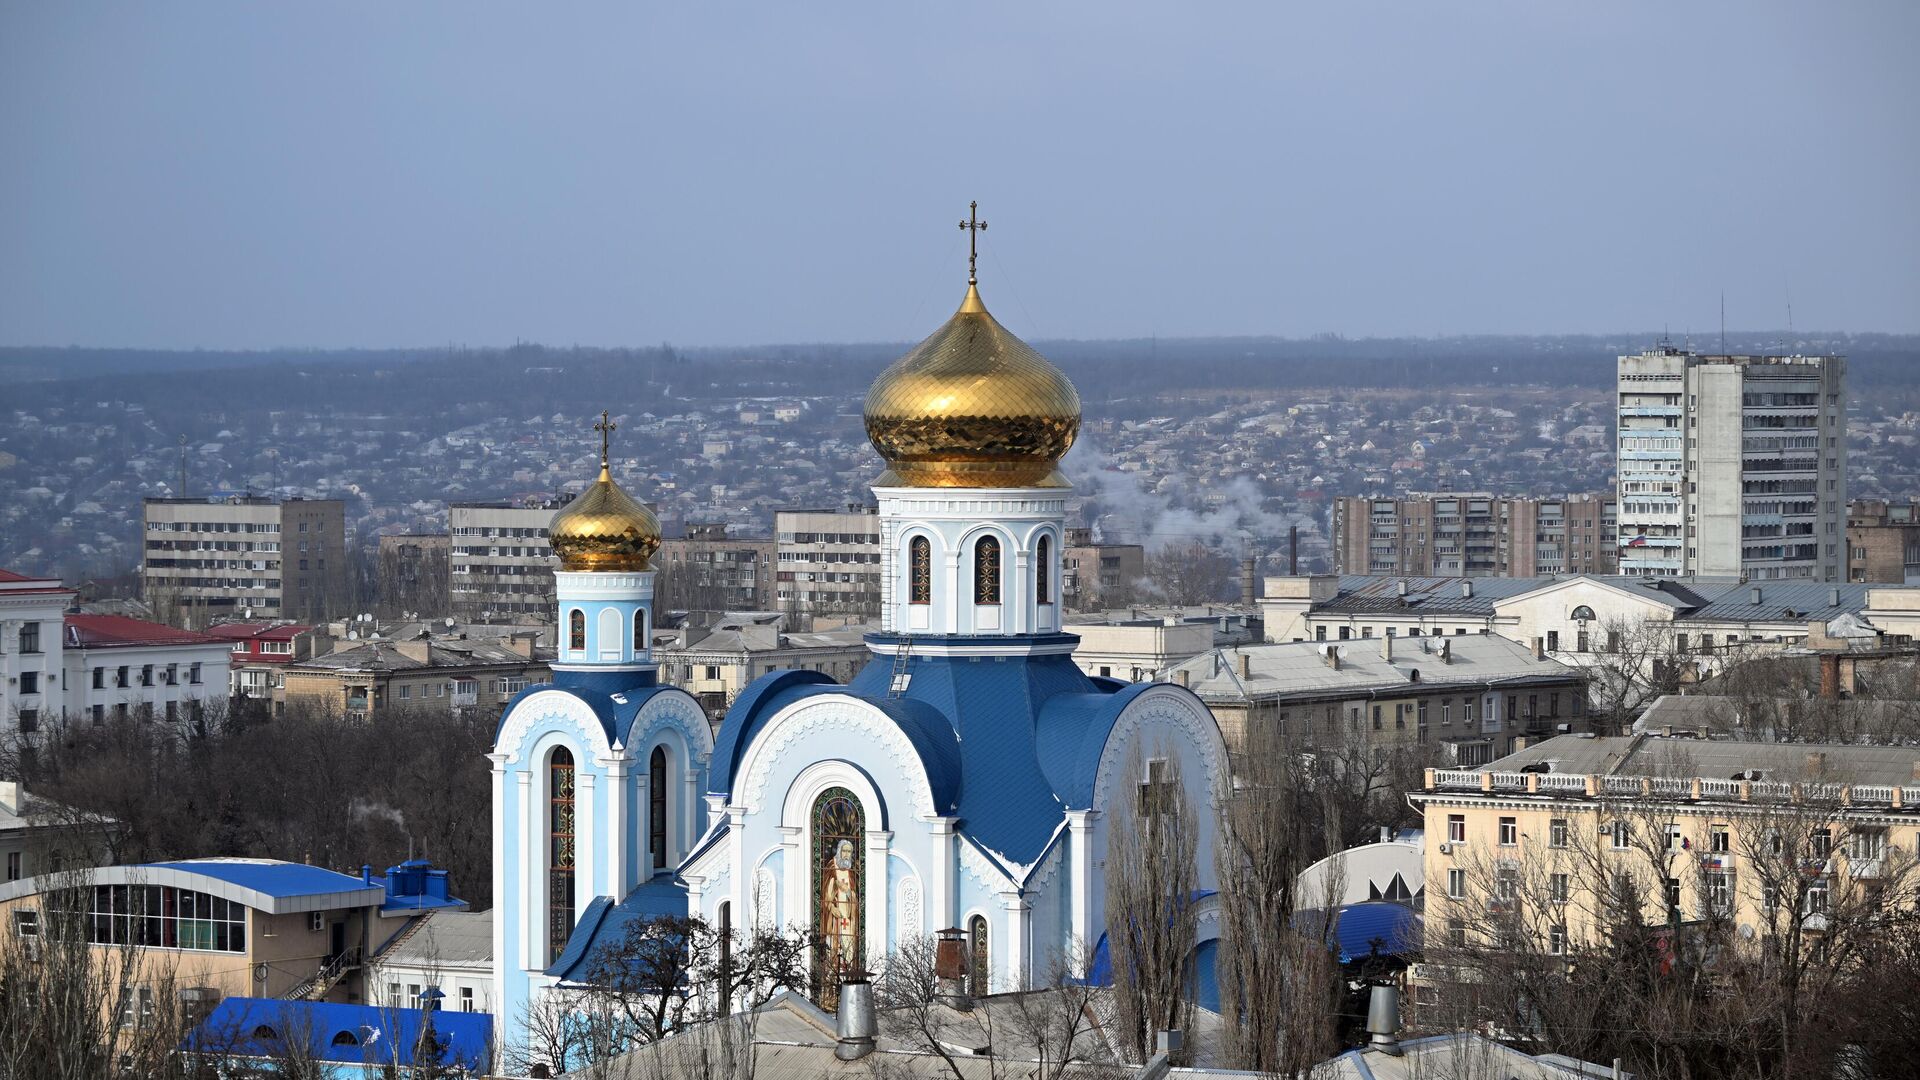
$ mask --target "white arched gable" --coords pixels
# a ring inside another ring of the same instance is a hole
[[[496,753],[503,754],[508,765],[521,761],[523,748],[531,735],[551,730],[566,730],[579,736],[578,748],[585,749],[591,758],[606,758],[614,753],[598,715],[584,702],[570,694],[555,690],[544,690],[528,695],[515,705],[502,728],[495,744]]]
[[[1108,734],[1095,777],[1093,809],[1100,810],[1112,804],[1113,789],[1130,753],[1138,746],[1144,752],[1152,752],[1152,743],[1141,743],[1154,730],[1175,734],[1195,750],[1206,770],[1208,788],[1215,802],[1223,798],[1230,782],[1224,738],[1210,711],[1192,692],[1166,683],[1149,687],[1125,707]]]
[[[1061,540],[1059,527],[1051,522],[1043,522],[1034,525],[1026,532],[1022,545],[1022,550],[1031,551],[1036,550],[1041,537],[1045,536],[1050,538],[1054,547],[1054,556],[1058,557]]]
[[[887,820],[886,804],[878,789],[864,769],[845,760],[827,760],[813,763],[801,771],[789,786],[782,803],[779,824],[786,827],[809,828],[813,804],[823,792],[835,787],[842,787],[853,793],[865,810],[868,830],[883,829]]]
[[[792,703],[775,714],[753,738],[735,776],[731,802],[754,814],[770,805],[770,793],[784,800],[784,794],[767,791],[774,764],[784,758],[786,748],[809,733],[845,736],[846,760],[870,771],[883,765],[893,770],[910,793],[915,813],[929,817],[936,813],[929,777],[913,744],[890,717],[863,699],[845,695],[821,695]]]
[[[677,735],[691,762],[702,763],[710,759],[713,749],[712,731],[696,699],[676,688],[670,688],[652,695],[638,712],[628,734],[629,745],[625,747],[632,760],[644,761],[662,732],[671,731]]]

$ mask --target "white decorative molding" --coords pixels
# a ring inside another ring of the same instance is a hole
[[[763,863],[754,874],[752,901],[752,925],[757,929],[773,928],[777,923],[777,886],[775,876],[771,867]]]
[[[895,942],[900,943],[924,936],[926,932],[923,921],[921,891],[917,875],[907,874],[900,882],[898,893],[899,924],[895,934]]]
[[[1029,892],[1045,892],[1050,890],[1054,879],[1058,874],[1065,861],[1065,854],[1070,844],[1056,841],[1035,871],[1028,875],[1025,889]]]
[[[751,742],[739,775],[745,775],[744,800],[735,792],[735,804],[756,812],[768,806],[767,789],[774,764],[785,759],[787,748],[807,735],[819,732],[844,734],[842,742],[856,756],[861,749],[873,748],[889,758],[908,788],[915,810],[924,816],[936,813],[928,776],[915,748],[891,718],[861,699],[844,695],[822,695],[794,703],[778,712]]]
[[[534,728],[548,724],[566,727],[582,735],[594,756],[609,756],[613,752],[599,718],[589,705],[570,694],[555,690],[537,692],[521,700],[508,717],[496,741],[496,751],[505,754],[507,763],[517,763],[520,759],[520,751]]]
[[[640,732],[640,739],[630,741],[632,745],[650,747],[660,726],[670,726],[680,733],[690,758],[701,764],[710,758],[713,749],[712,732],[696,700],[678,688],[669,688],[653,695],[640,709],[634,721],[634,729]]]
[[[996,891],[1016,884],[1010,877],[984,856],[970,837],[960,836],[957,845],[960,864],[970,875],[984,887]]]
[[[1047,655],[1069,655],[1077,647],[1079,638],[1075,636],[1072,640],[1041,643],[1003,644],[948,644],[915,640],[910,654],[917,658],[939,657],[956,658],[1018,658]],[[896,643],[869,643],[867,648],[876,655],[889,658],[896,654],[898,647]]]
[[[1150,724],[1170,728],[1185,735],[1201,756],[1211,797],[1216,804],[1224,794],[1229,781],[1224,742],[1217,723],[1201,701],[1188,690],[1163,684],[1149,688],[1125,708],[1109,732],[1097,771],[1094,792],[1095,809],[1109,805],[1109,796],[1116,772],[1124,767],[1125,749],[1131,746],[1141,728]]]

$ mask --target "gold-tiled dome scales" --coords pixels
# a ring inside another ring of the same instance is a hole
[[[611,478],[608,462],[609,438],[615,426],[604,411],[595,428],[602,435],[602,462],[598,478],[554,516],[549,527],[549,542],[565,571],[610,571],[643,572],[649,570],[649,560],[661,544],[661,529],[657,517],[645,506],[628,495]]]
[[[1066,487],[1055,466],[1076,438],[1082,408],[1072,384],[1042,356],[999,324],[982,304],[970,259],[969,285],[963,303],[947,323],[884,371],[871,387],[863,409],[868,437],[890,467],[875,486],[952,487]],[[962,228],[985,228],[984,223],[962,223]]]

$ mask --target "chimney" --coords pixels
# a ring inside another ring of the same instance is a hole
[[[1471,598],[1473,595],[1473,586],[1471,580],[1465,580],[1461,582],[1460,594],[1462,598]]]
[[[1339,646],[1329,644],[1324,651],[1325,661],[1328,667],[1335,671],[1339,671],[1341,667],[1341,662]]]
[[[1238,662],[1238,676],[1243,680],[1251,678],[1251,657],[1247,652],[1242,651],[1237,654]]]
[[[371,875],[371,868],[370,864],[363,864],[362,869],[362,881],[363,885],[372,886]]]
[[[1384,635],[1381,639],[1381,656],[1383,660],[1390,662],[1394,659],[1393,652],[1393,645],[1394,637],[1391,635]]]
[[[1299,572],[1299,525],[1290,525],[1289,530],[1289,575],[1298,577]]]
[[[1403,598],[1406,596],[1408,591],[1406,581],[1402,579],[1396,582],[1396,596]]]
[[[1836,587],[1830,589],[1829,598],[1829,606],[1833,607],[1837,607],[1841,604],[1840,595],[1840,590]]]
[[[1920,783],[1920,761],[1916,761],[1912,771],[1913,779],[1918,783]]]
[[[430,663],[430,653],[431,645],[429,641],[421,640],[394,643],[397,652],[407,658],[423,664]]]
[[[1531,639],[1531,649],[1533,657],[1537,661],[1545,659],[1544,638],[1536,636]]]
[[[1826,754],[1821,751],[1810,751],[1805,756],[1806,769],[1811,773],[1817,774],[1825,770],[1826,762]]]
[[[1175,669],[1175,680],[1178,685],[1184,688],[1190,686],[1190,676],[1188,670],[1183,667]]]
[[[1401,1056],[1402,1051],[1397,1040],[1397,1033],[1400,1027],[1399,989],[1390,985],[1376,985],[1371,988],[1366,1026],[1366,1030],[1370,1038],[1366,1049],[1394,1056]]]
[[[967,990],[967,980],[969,961],[964,931],[956,927],[940,931],[937,937],[935,958],[936,994],[941,1002],[956,1010],[965,1011],[971,1009],[971,1000]]]
[[[870,1054],[875,1047],[876,1025],[873,992],[869,974],[857,967],[845,972],[840,988],[836,1014],[836,1058],[843,1061],[857,1060]]]
[[[1439,649],[1439,657],[1442,664],[1450,664],[1451,660],[1451,652],[1450,641],[1442,639]]]
[[[1256,566],[1256,558],[1250,555],[1242,560],[1240,579],[1240,604],[1247,606],[1253,606],[1258,598]]]
[[[1750,589],[1751,603],[1754,607],[1762,604],[1762,589],[1757,586]]]

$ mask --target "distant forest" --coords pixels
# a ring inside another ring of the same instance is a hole
[[[586,348],[523,344],[502,348],[228,352],[0,347],[0,383],[11,406],[24,409],[89,400],[137,400],[157,415],[208,407],[297,407],[298,413],[390,411],[401,416],[423,410],[478,415],[579,410],[583,387],[637,411],[672,412],[681,406],[649,400],[732,402],[743,396],[839,397],[854,409],[875,374],[909,346],[897,343],[716,348]],[[1067,373],[1088,401],[1147,403],[1170,395],[1376,388],[1416,390],[1535,387],[1605,391],[1613,382],[1615,356],[1647,347],[1660,337],[1654,334],[1546,337],[1460,337],[1436,339],[1248,338],[1038,342],[1036,346]],[[1847,354],[1852,395],[1874,397],[1886,411],[1920,406],[1920,335],[1800,335],[1791,351]],[[1781,335],[1742,334],[1728,340],[1729,352],[1782,352]]]

